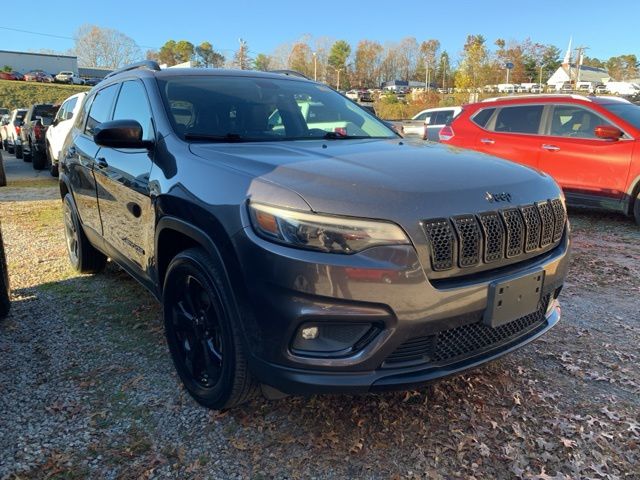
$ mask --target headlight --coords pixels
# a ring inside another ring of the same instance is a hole
[[[391,222],[376,221],[343,217],[336,217],[284,209],[253,202],[249,204],[250,217],[254,228],[259,235],[269,240],[294,247],[335,253],[352,254],[373,246],[410,244],[409,240],[401,228]]]

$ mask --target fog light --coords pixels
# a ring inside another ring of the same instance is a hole
[[[319,332],[318,327],[306,327],[308,328],[303,328],[301,331],[301,335],[304,340],[312,340],[317,338]]]
[[[304,323],[293,336],[291,346],[292,351],[296,354],[305,356],[326,357],[338,357],[348,355],[352,352],[358,350],[368,343],[380,330],[370,323],[320,323]]]

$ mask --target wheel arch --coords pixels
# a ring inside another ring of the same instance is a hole
[[[640,193],[640,174],[631,182],[631,186],[628,191],[628,202],[625,213],[628,215],[633,215],[634,208],[634,204],[637,198]]]
[[[165,275],[170,262],[180,252],[193,247],[201,247],[218,262],[224,269],[223,273],[228,280],[237,297],[242,297],[242,283],[239,264],[235,251],[225,230],[217,219],[213,217],[209,219],[208,227],[212,229],[213,236],[198,226],[174,216],[164,216],[157,222],[155,237],[155,257],[158,292],[161,297],[164,284]]]

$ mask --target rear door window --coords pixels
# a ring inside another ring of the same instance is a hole
[[[518,106],[501,108],[496,117],[494,131],[497,132],[516,133],[529,134],[538,134],[543,110],[543,105],[527,105],[525,106]]]
[[[442,110],[444,111],[439,111],[435,113],[435,117],[430,123],[434,125],[445,125],[449,123],[453,118],[454,114],[454,110]]]
[[[496,109],[494,108],[488,108],[478,111],[471,119],[474,123],[483,128],[486,128],[488,122],[491,117]]]

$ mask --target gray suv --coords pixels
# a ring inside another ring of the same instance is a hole
[[[89,93],[61,152],[60,187],[64,208],[66,242],[71,263],[80,272],[99,272],[109,257],[150,290],[163,303],[166,338],[178,374],[193,398],[209,408],[227,408],[246,401],[261,386],[264,393],[363,392],[412,387],[488,362],[540,336],[560,320],[557,299],[567,271],[569,239],[564,200],[556,183],[543,173],[491,157],[441,146],[410,146],[374,116],[325,85],[289,74],[198,69],[160,69],[154,62],[145,62],[114,72]]]

